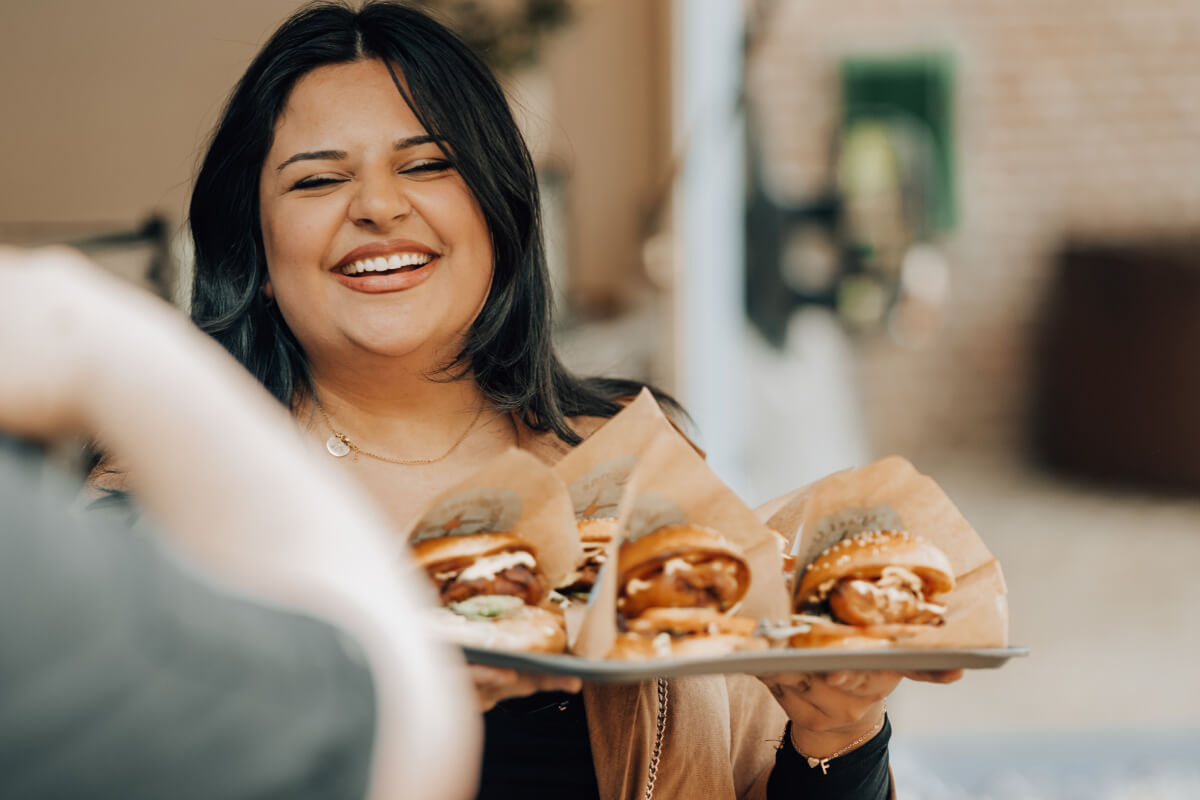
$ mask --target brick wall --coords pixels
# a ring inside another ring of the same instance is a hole
[[[838,65],[844,55],[892,55],[931,50],[948,51],[956,61],[956,145],[958,160],[959,224],[942,243],[952,267],[951,303],[938,338],[923,350],[904,349],[883,337],[863,340],[857,350],[865,420],[876,452],[902,452],[914,457],[948,448],[1019,450],[1026,444],[1036,321],[1056,250],[1067,237],[1148,237],[1200,229],[1200,3],[1195,0],[943,0],[784,0],[764,4],[772,11],[748,63],[747,83],[763,133],[772,186],[783,197],[804,198],[828,183],[830,144],[838,118]]]

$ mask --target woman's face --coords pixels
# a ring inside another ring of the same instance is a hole
[[[355,349],[379,355],[433,358],[440,364],[458,353],[468,329],[484,304],[492,277],[493,251],[482,209],[450,161],[405,103],[381,60],[366,60],[320,67],[298,80],[275,127],[274,140],[260,175],[260,218],[269,278],[266,290],[275,299],[285,320],[319,371],[321,360],[342,358]]]

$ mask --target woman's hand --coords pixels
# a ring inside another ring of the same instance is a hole
[[[472,665],[470,670],[476,686],[476,690],[481,711],[489,710],[502,700],[514,697],[528,696],[540,691],[562,691],[574,693],[582,690],[582,679],[575,677],[520,672],[512,669]]]
[[[805,756],[827,757],[855,743],[862,737],[864,743],[882,722],[885,699],[904,677],[927,682],[948,683],[960,679],[963,670],[940,672],[906,672],[884,671],[864,672],[844,671],[825,673],[782,673],[760,677],[792,721],[792,747]]]

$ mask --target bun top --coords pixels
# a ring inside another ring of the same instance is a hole
[[[505,552],[529,552],[536,558],[536,552],[532,545],[514,534],[488,532],[463,535],[453,535],[424,540],[413,545],[413,553],[419,565],[427,571],[464,566],[480,558]]]
[[[926,597],[930,597],[950,591],[954,586],[953,570],[945,554],[926,539],[901,531],[863,532],[837,543],[822,553],[805,571],[795,593],[796,604],[818,598],[822,586],[842,578],[877,578],[886,567],[905,567],[921,579]]]
[[[605,543],[612,540],[617,531],[617,518],[594,518],[577,520],[577,528],[582,542]]]
[[[624,542],[620,547],[619,558],[619,582],[622,586],[631,578],[646,575],[675,557],[686,557],[689,562],[725,558],[736,562],[743,585],[738,595],[744,594],[749,582],[749,567],[741,549],[717,531],[699,525],[674,525],[660,528],[636,540]]]

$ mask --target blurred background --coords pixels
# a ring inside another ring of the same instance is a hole
[[[841,468],[899,452],[942,485],[1002,562],[1009,585],[1012,641],[1033,651],[998,670],[972,672],[952,688],[905,684],[892,700],[896,770],[908,798],[1200,798],[1200,694],[1194,677],[1200,652],[1200,399],[1200,5],[1192,0],[592,0],[427,0],[481,49],[502,77],[525,128],[541,175],[563,350],[576,369],[647,379],[676,394],[689,407],[713,467],[753,505]],[[175,300],[185,298],[189,259],[184,228],[188,191],[204,142],[233,83],[270,31],[298,5],[294,0],[109,0],[0,3],[0,143],[7,189],[0,196],[0,242],[78,242],[110,268]]]

